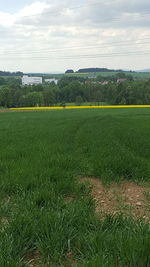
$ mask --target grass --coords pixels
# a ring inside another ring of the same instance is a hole
[[[131,217],[126,218],[122,215],[108,216],[103,220],[98,219],[95,214],[95,206],[88,187],[78,182],[78,177],[92,176],[99,178],[105,183],[113,181],[128,180],[138,182],[149,183],[150,173],[150,125],[149,121],[150,109],[146,108],[140,109],[136,109],[58,110],[32,112],[0,113],[0,197],[0,266],[29,266],[30,256],[36,265],[40,263],[49,266],[103,266],[119,266],[124,267],[129,266],[148,267],[150,262],[149,253],[150,240],[148,235],[149,227],[143,220],[135,220]],[[67,201],[70,197],[71,201]]]

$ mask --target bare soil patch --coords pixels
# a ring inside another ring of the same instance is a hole
[[[149,187],[147,187],[141,186],[133,182],[127,182],[125,181],[121,183],[116,183],[112,182],[110,186],[104,186],[99,179],[91,178],[82,178],[81,181],[83,183],[88,183],[91,187],[91,194],[95,201],[96,210],[96,214],[100,216],[105,216],[103,215],[109,214],[114,215],[118,213],[122,213],[128,215],[133,215],[133,217],[138,218],[142,218],[149,222],[150,222],[150,204],[148,199],[146,196],[145,192],[149,193],[150,189]]]
[[[25,259],[29,267],[44,267],[44,265],[40,264],[40,253],[37,251],[33,251],[35,252],[30,252],[26,257]]]

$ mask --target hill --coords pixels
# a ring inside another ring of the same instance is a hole
[[[74,70],[70,69],[69,69],[64,73],[90,73],[105,72],[120,72],[124,71],[120,69],[118,70],[111,69],[105,68],[85,68],[81,69],[77,70],[79,71],[74,72]]]
[[[147,73],[148,72],[149,74],[150,70],[150,69],[143,69],[145,70],[140,70],[137,72],[142,72]]]
[[[80,69],[76,72],[79,73],[86,73],[89,72],[87,73],[93,72],[91,73],[96,72],[122,72],[122,70],[118,70],[103,68],[83,68],[85,69]]]

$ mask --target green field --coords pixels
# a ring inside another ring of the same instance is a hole
[[[92,76],[94,74],[97,76],[99,76],[99,75],[103,77],[114,76],[118,73],[120,72],[96,72],[98,73],[76,73],[66,74],[64,75],[68,77],[70,76],[74,77],[74,76],[78,77],[82,77],[87,78],[85,77]],[[137,80],[144,79],[150,79],[150,73],[142,72],[144,73],[140,72],[125,72],[126,75],[130,75],[129,74],[133,76],[134,79],[139,79]]]
[[[132,181],[141,185],[149,185],[150,175],[150,108],[141,109],[78,110],[35,111],[0,113],[0,223],[0,267],[31,266],[51,266],[126,267],[148,267],[150,263],[149,253],[150,241],[148,233],[149,225],[142,219],[136,219],[122,214],[114,215],[108,215],[100,219],[95,213],[95,202],[90,193],[90,186],[79,182],[82,177],[94,177],[101,180],[108,187],[111,182]],[[148,193],[146,198],[150,199]]]
[[[133,77],[133,78],[141,80],[139,79],[150,79],[150,73],[146,73],[142,72],[144,73],[140,72],[125,72],[126,75],[132,75]],[[102,77],[113,76],[117,74],[117,72],[116,72],[103,72],[98,74],[104,76]]]

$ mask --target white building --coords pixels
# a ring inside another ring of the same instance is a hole
[[[57,85],[58,84],[58,80],[54,78],[52,79],[45,79],[45,83],[49,83],[53,82]]]
[[[29,77],[28,75],[24,75],[22,78],[22,85],[29,85],[38,84],[42,84],[42,77]]]

